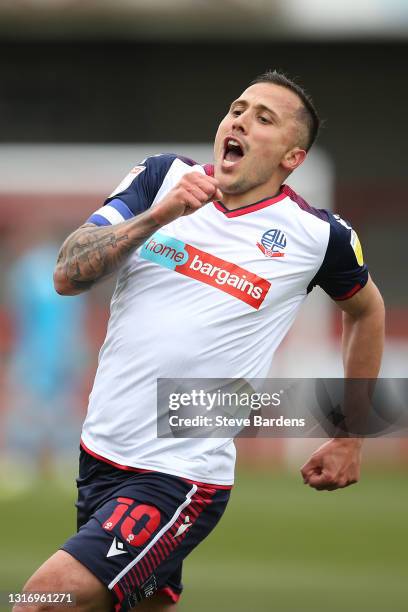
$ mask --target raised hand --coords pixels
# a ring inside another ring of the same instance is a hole
[[[222,194],[218,187],[218,182],[215,178],[196,172],[186,173],[172,190],[156,205],[151,208],[151,215],[158,225],[162,226],[167,224],[179,217],[191,214],[198,210],[207,203],[213,200],[222,199]]]

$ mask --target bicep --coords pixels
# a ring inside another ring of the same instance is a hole
[[[342,311],[354,319],[373,313],[377,311],[379,312],[384,310],[384,303],[380,292],[369,275],[366,285],[357,293],[348,299],[340,301],[335,301]]]

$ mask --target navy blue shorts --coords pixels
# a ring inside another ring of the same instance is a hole
[[[179,599],[182,589],[182,561],[213,529],[223,514],[230,495],[230,488],[194,482],[178,477],[158,472],[120,469],[96,458],[81,449],[79,476],[77,480],[78,492],[78,532],[61,547],[83,564],[110,589],[114,597],[114,612],[124,612],[134,607],[141,601],[157,592],[165,593],[174,603]]]

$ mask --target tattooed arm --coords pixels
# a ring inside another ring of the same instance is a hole
[[[75,295],[89,289],[97,280],[105,278],[117,269],[126,256],[133,250],[139,247],[160,226],[146,212],[135,218],[117,225],[100,227],[90,224],[83,225],[70,235],[63,244],[59,254],[54,274],[54,285],[57,292],[64,295]]]
[[[217,181],[213,178],[194,172],[185,175],[175,187],[153,208],[125,222],[112,226],[101,227],[90,224],[86,224],[80,227],[67,238],[61,248],[54,274],[54,285],[57,292],[63,295],[75,295],[87,290],[97,281],[106,277],[117,269],[126,257],[140,246],[158,229],[179,217],[193,213],[215,196],[218,198],[222,195],[217,188]]]

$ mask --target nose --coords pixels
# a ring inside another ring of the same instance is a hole
[[[232,123],[232,128],[243,133],[247,133],[248,119],[248,115],[247,111],[243,111],[242,113],[235,117]]]

